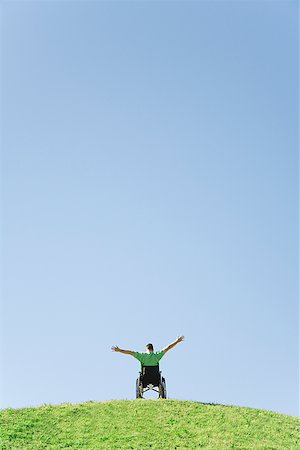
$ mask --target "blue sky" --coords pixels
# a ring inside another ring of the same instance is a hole
[[[2,35],[2,313],[2,382],[1,407],[18,407],[43,404],[134,397],[139,364],[133,357],[111,353],[111,344],[127,349],[141,351],[149,341],[159,350],[181,333],[187,340],[169,352],[161,362],[170,397],[270,409],[289,414],[298,413],[298,2],[170,2],[7,2],[1,5]]]

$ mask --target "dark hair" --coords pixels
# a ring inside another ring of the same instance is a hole
[[[151,352],[153,352],[153,345],[150,343],[149,342],[146,346],[146,350],[147,349]]]

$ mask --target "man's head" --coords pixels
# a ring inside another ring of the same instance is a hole
[[[153,345],[150,343],[146,345],[146,349],[147,353],[149,353],[153,352]]]

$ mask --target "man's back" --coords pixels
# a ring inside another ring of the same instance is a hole
[[[165,352],[162,350],[158,352],[141,353],[139,352],[134,352],[134,357],[140,361],[141,365],[148,366],[157,366],[159,363],[160,359],[164,356]]]

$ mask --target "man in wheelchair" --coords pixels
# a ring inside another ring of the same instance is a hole
[[[158,352],[154,352],[153,345],[148,343],[146,346],[146,352],[142,353],[129,350],[124,350],[116,346],[111,347],[113,351],[133,356],[141,362],[141,370],[138,378],[136,381],[136,398],[143,398],[144,391],[153,390],[159,394],[159,398],[167,398],[166,391],[166,383],[164,377],[162,377],[159,368],[159,361],[165,354],[168,351],[180,342],[184,341],[184,336],[178,336],[176,340]]]

